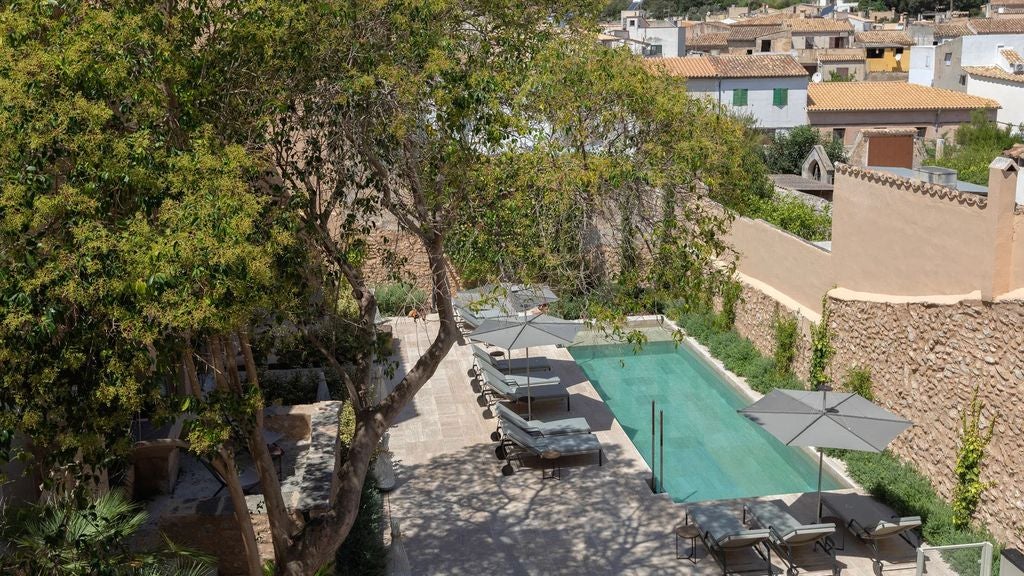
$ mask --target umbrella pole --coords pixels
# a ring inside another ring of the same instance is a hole
[[[823,460],[823,453],[820,448],[818,448],[819,454],[819,469],[818,474],[817,497],[817,520],[820,524],[822,513],[822,482]]]
[[[528,346],[526,349],[526,374],[527,378],[528,400],[528,420],[532,420],[532,394],[530,378],[529,351]]]

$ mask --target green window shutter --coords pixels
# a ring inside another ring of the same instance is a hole
[[[776,88],[773,92],[773,103],[775,106],[782,107],[786,106],[788,103],[788,89],[782,88]]]
[[[748,89],[743,88],[743,89],[733,89],[733,100],[732,102],[733,106],[747,106],[748,102]]]

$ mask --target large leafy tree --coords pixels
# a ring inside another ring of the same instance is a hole
[[[247,447],[261,476],[278,573],[307,574],[327,563],[353,524],[370,458],[382,435],[430,376],[458,338],[451,303],[451,265],[479,280],[501,277],[548,281],[583,295],[616,280],[627,300],[652,291],[665,298],[711,290],[723,222],[703,201],[742,194],[748,180],[742,128],[707,105],[686,98],[684,84],[644,66],[625,51],[605,51],[584,31],[596,6],[551,0],[523,5],[502,0],[307,2],[195,1],[171,3],[13,3],[0,12],[6,36],[0,47],[0,172],[4,183],[0,198],[0,315],[1,423],[32,436],[41,465],[80,463],[89,470],[123,451],[129,417],[146,404],[195,414],[189,447],[211,459],[224,475],[248,546],[250,571],[259,571],[252,525],[233,468],[234,448]],[[357,420],[330,511],[311,520],[289,514],[259,431],[263,407],[251,334],[283,319],[302,334],[341,375]],[[376,358],[375,299],[362,270],[380,226],[396,226],[417,238],[429,264],[432,302],[439,314],[438,331],[430,346],[382,401],[372,394],[371,375]],[[355,343],[340,353],[325,325],[347,331]],[[216,390],[202,394],[199,374],[207,366]],[[355,300],[357,312],[339,319],[342,302]]]

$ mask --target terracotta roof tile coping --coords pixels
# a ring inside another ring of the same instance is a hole
[[[954,188],[917,181],[892,174],[853,166],[839,162],[835,167],[836,174],[849,176],[860,180],[879,183],[892,187],[935,198],[952,201],[960,204],[980,208],[987,208],[987,197],[979,194],[963,193]]]
[[[847,62],[864,60],[866,56],[865,48],[849,48],[847,49],[830,49],[820,51],[817,56],[817,60],[821,62]]]

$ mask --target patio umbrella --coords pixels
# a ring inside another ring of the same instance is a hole
[[[913,424],[856,394],[841,392],[789,390],[775,389],[753,404],[738,412],[756,423],[787,446],[813,446],[817,448],[833,448],[875,452],[881,452],[896,436]],[[821,491],[823,455],[819,450],[818,495],[818,521],[821,517]]]
[[[549,345],[571,345],[582,326],[582,324],[542,314],[524,318],[489,319],[468,335],[472,340],[489,344],[509,350],[510,354],[513,349],[526,349],[527,366],[526,377],[528,392],[528,419],[532,419],[532,391],[530,387],[529,352],[530,347]]]

